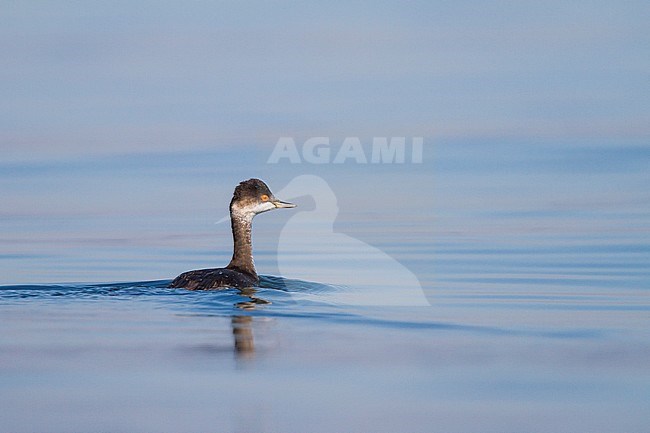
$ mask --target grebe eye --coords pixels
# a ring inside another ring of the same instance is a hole
[[[264,194],[260,197],[261,199],[261,200],[265,202],[269,200],[269,196],[265,194]]]

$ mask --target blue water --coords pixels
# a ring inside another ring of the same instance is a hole
[[[194,292],[167,288],[169,281],[112,284],[6,285],[0,291],[3,331],[0,337],[3,425],[5,431],[93,431],[100,425],[100,431],[371,431],[645,431],[649,395],[647,361],[650,354],[649,305],[646,293],[623,287],[610,291],[567,282],[572,278],[580,282],[580,272],[562,276],[564,283],[534,279],[485,279],[492,289],[473,288],[474,282],[437,292],[430,307],[357,307],[318,301],[324,286],[264,276],[259,288],[243,293],[237,290]]]
[[[345,302],[353,289],[327,283],[328,275],[353,277],[362,271],[351,261],[326,262],[309,249],[315,239],[290,245],[301,250],[292,270],[291,254],[278,256],[291,216],[315,209],[314,198],[297,197],[298,208],[257,216],[254,231],[256,265],[263,277],[256,289],[194,292],[168,288],[169,280],[182,271],[227,263],[230,253],[228,226],[213,223],[220,219],[242,169],[235,165],[215,172],[215,162],[230,158],[227,152],[102,159],[44,165],[3,165],[0,177],[9,206],[2,211],[0,311],[0,430],[9,432],[148,431],[193,432],[345,431],[390,432],[645,432],[650,424],[650,296],[650,166],[650,152],[644,146],[493,143],[453,143],[435,148],[421,166],[265,166],[266,151],[259,151],[257,171],[277,192],[297,174],[316,174],[327,180],[337,196],[339,212],[333,230],[384,252],[417,277],[429,306],[395,306]],[[366,282],[377,289],[400,291],[379,279]],[[297,278],[308,270],[319,278]]]

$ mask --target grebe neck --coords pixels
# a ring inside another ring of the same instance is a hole
[[[233,256],[227,268],[246,273],[257,277],[252,254],[252,223],[253,215],[238,212],[231,209],[230,213],[233,238]]]

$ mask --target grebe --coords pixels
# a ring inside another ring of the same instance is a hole
[[[189,271],[181,274],[172,281],[170,287],[197,290],[213,289],[230,287],[239,288],[251,287],[259,283],[259,278],[255,269],[252,253],[251,231],[253,218],[257,214],[280,208],[294,208],[295,204],[284,202],[276,198],[265,183],[258,179],[250,179],[240,183],[235,189],[230,205],[230,215],[234,248],[232,259],[228,265],[224,268],[205,269]]]

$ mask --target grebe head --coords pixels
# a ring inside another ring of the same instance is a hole
[[[265,183],[258,179],[250,179],[240,183],[235,190],[230,205],[230,209],[231,213],[251,218],[258,214],[279,208],[292,208],[297,206],[294,204],[282,201],[276,198]]]

